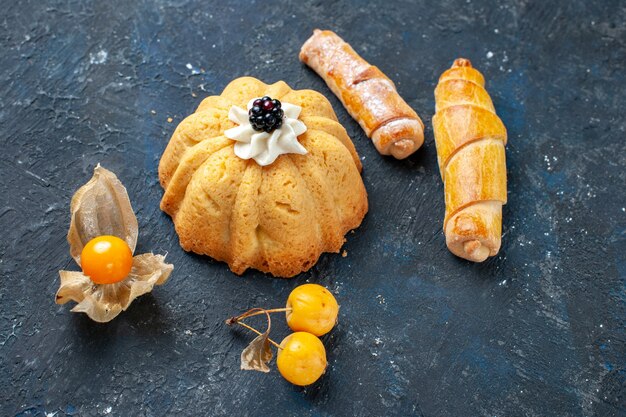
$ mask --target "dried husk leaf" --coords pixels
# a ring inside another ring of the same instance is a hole
[[[67,238],[70,245],[70,254],[80,266],[80,255],[85,244],[97,236],[108,235],[116,236],[126,241],[133,253],[135,249],[138,235],[138,226],[137,219],[133,211],[126,189],[114,174],[98,164],[94,170],[94,176],[74,194],[71,203],[71,223]]]
[[[265,317],[267,317],[267,330],[263,333],[258,335],[241,353],[241,368],[245,371],[251,371],[268,372],[271,370],[267,365],[272,359],[274,355],[271,348],[269,339],[272,326],[272,319],[267,311],[260,309],[254,309],[249,311],[259,310],[265,312]],[[245,314],[239,317],[245,317]]]
[[[242,352],[241,357],[241,370],[253,370],[267,373],[271,370],[267,365],[273,357],[273,354],[269,340],[269,327],[268,330],[254,339]]]
[[[81,272],[73,271],[67,271],[61,270],[59,273],[61,283],[56,295],[56,300],[54,301],[58,304],[64,304],[70,301],[82,301],[84,294],[88,293],[91,288],[95,285],[90,279]]]
[[[95,322],[108,322],[127,309],[136,298],[151,291],[155,285],[161,285],[167,281],[173,269],[173,265],[164,262],[166,256],[149,253],[133,257],[133,265],[128,277],[122,281],[114,284],[95,284],[86,276],[80,272],[70,271],[59,271],[61,282],[56,298],[56,304],[64,304],[71,300],[79,303],[70,311],[86,313]]]

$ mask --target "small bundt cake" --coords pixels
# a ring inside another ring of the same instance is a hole
[[[226,262],[234,273],[241,274],[249,267],[281,277],[291,277],[312,267],[323,252],[339,252],[347,232],[359,226],[368,209],[367,194],[360,175],[361,163],[354,146],[327,99],[319,93],[311,90],[293,90],[282,80],[270,86],[252,77],[242,77],[231,82],[219,96],[210,96],[203,100],[195,112],[178,125],[161,159],[159,166],[159,180],[165,191],[160,208],[172,217],[182,248]]]

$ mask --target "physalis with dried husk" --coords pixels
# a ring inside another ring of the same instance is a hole
[[[136,298],[152,291],[154,285],[162,285],[169,277],[173,269],[173,265],[165,263],[165,256],[150,253],[133,256],[138,236],[138,223],[130,202],[126,189],[115,175],[98,164],[90,181],[81,187],[74,195],[71,202],[71,222],[67,237],[70,247],[70,254],[81,268],[83,272],[59,270],[61,284],[56,295],[56,304],[64,304],[71,300],[79,303],[70,311],[86,313],[95,322],[108,322],[127,309]]]
[[[316,284],[304,284],[294,289],[289,296],[285,307],[272,309],[254,308],[244,313],[226,320],[226,324],[231,325],[237,324],[259,335],[241,353],[241,369],[269,372],[268,364],[273,357],[272,344],[278,351],[276,363],[279,371],[284,378],[295,385],[304,386],[312,384],[324,374],[327,364],[325,348],[319,337],[329,332],[337,322],[339,306],[334,296],[325,288]],[[285,312],[287,323],[294,332],[289,335],[279,344],[269,338],[271,327],[270,313]],[[243,321],[244,319],[263,314],[267,317],[267,329],[263,334]]]

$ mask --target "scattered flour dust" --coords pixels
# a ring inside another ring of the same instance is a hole
[[[203,69],[199,69],[195,67],[190,63],[187,63],[186,66],[187,69],[191,71],[191,75],[197,75],[204,72],[204,70]]]
[[[89,60],[90,64],[95,64],[97,65],[102,64],[106,62],[108,57],[108,52],[104,50],[101,50],[94,54],[90,53],[89,56]]]

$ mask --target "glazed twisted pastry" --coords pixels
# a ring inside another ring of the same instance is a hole
[[[484,87],[484,79],[481,73],[473,68],[469,60],[458,58],[451,68],[443,73],[435,90],[436,114],[433,118],[433,124],[439,165],[444,185],[446,210],[444,224],[444,230],[448,249],[457,256],[480,263],[500,250],[501,239],[502,207],[507,201],[505,149],[507,135],[506,128],[496,113],[490,97]]]
[[[351,116],[357,121],[374,144],[379,153],[383,155],[391,155],[398,159],[406,158],[417,150],[423,143],[423,123],[417,114],[399,95],[392,81],[376,67],[371,65],[356,53],[351,46],[332,31],[316,29],[313,34],[303,45],[299,56],[301,61],[309,66],[324,79],[330,89],[340,100]]]

